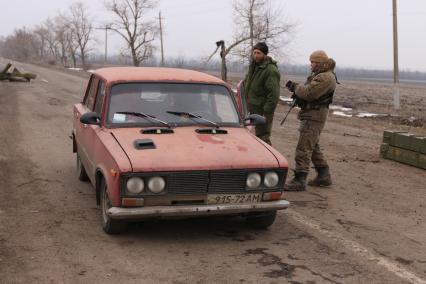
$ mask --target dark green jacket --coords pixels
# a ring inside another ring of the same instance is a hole
[[[262,106],[264,114],[273,114],[278,102],[280,94],[280,74],[277,66],[277,62],[268,56],[263,63],[258,64],[253,60],[250,65],[248,73],[245,80],[245,88],[249,105]]]

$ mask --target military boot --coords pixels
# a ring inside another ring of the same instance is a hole
[[[307,173],[305,172],[301,172],[295,171],[294,173],[294,177],[289,183],[284,186],[284,191],[302,191],[306,190],[306,183]]]
[[[324,167],[315,167],[317,174],[317,175],[314,179],[309,181],[308,184],[310,186],[315,186],[319,187],[324,186],[329,186],[333,183],[332,182],[330,173],[328,165]]]

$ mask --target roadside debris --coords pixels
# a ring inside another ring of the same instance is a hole
[[[16,67],[11,71],[13,72],[8,72],[12,65],[11,63],[8,63],[5,68],[1,71],[0,72],[0,81],[5,80],[7,80],[12,82],[19,81],[30,82],[31,79],[35,79],[37,75],[30,73],[21,73]]]
[[[363,137],[361,135],[357,134],[344,133],[343,136],[347,136],[358,137]]]

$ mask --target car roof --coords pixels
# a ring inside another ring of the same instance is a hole
[[[109,67],[95,70],[93,73],[100,76],[109,82],[124,81],[160,81],[165,82],[169,81],[176,82],[201,83],[220,84],[227,84],[218,78],[208,74],[192,70],[172,68],[152,67]]]

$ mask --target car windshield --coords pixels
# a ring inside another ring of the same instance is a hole
[[[197,84],[155,83],[121,83],[112,86],[110,94],[108,113],[108,124],[114,126],[156,126],[161,124],[152,119],[147,119],[140,115],[135,115],[130,113],[140,113],[154,117],[167,123],[174,126],[199,125],[207,125],[206,120],[216,123],[222,126],[239,126],[239,118],[233,101],[230,93],[226,87],[218,85]],[[190,113],[205,119],[198,119],[184,114]],[[176,115],[176,113],[182,113],[182,115]]]

